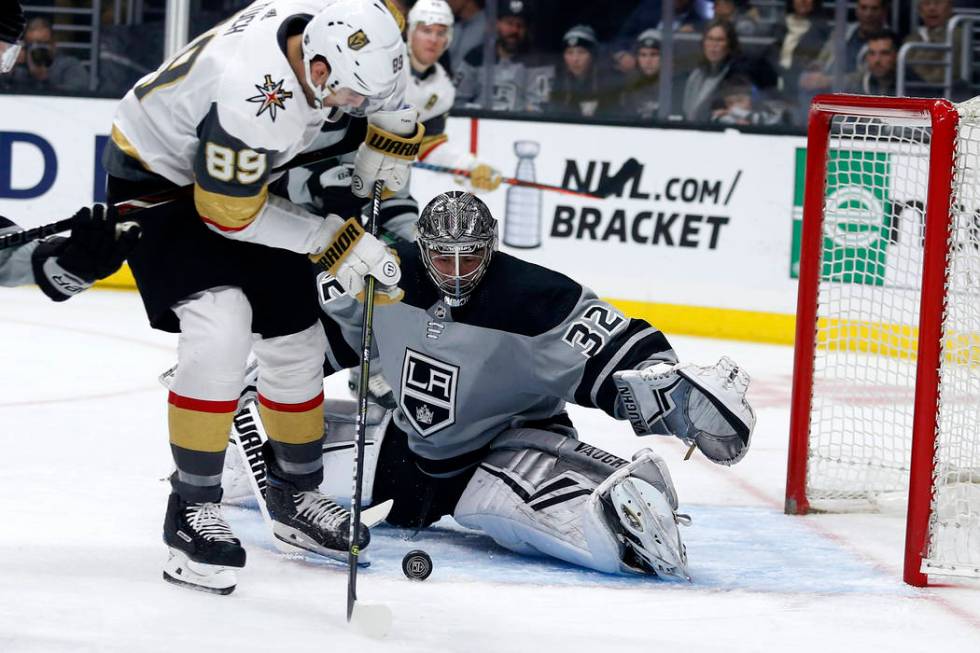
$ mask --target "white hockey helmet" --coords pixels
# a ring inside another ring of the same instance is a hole
[[[447,49],[451,43],[453,35],[454,16],[450,7],[445,0],[418,0],[408,14],[408,39],[410,43],[413,32],[418,24],[433,25],[445,25],[447,29]]]
[[[404,72],[406,50],[399,24],[383,0],[333,0],[308,23],[303,32],[302,47],[306,80],[321,108],[333,115],[333,108],[324,105],[325,98],[346,89],[366,99],[360,108],[340,107],[346,113],[363,115],[370,104],[380,104],[395,91]],[[318,87],[312,83],[311,66],[316,57],[324,57],[331,70],[324,86]]]

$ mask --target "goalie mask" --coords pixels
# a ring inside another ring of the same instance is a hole
[[[422,261],[431,280],[444,295],[447,305],[455,307],[464,305],[486,273],[497,245],[497,223],[484,203],[473,194],[460,191],[448,191],[437,196],[424,208],[418,221],[418,243]]]
[[[303,32],[302,45],[306,81],[328,121],[336,121],[341,111],[359,117],[380,109],[388,98],[404,83],[406,51],[398,21],[382,0],[333,0],[307,24]],[[331,70],[324,86],[317,86],[312,82],[311,66],[316,58],[324,59]]]

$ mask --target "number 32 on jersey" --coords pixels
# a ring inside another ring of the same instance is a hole
[[[607,306],[595,305],[588,308],[581,317],[569,326],[562,338],[564,342],[584,356],[590,358],[598,353],[605,345],[609,337],[625,323],[626,319],[620,314]]]

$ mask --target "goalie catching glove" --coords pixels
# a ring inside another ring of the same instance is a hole
[[[378,111],[368,116],[368,127],[365,142],[360,145],[355,157],[351,188],[355,196],[369,198],[376,180],[383,180],[388,191],[396,192],[405,187],[409,180],[411,163],[417,158],[425,129],[417,120],[418,114],[414,107],[409,106],[395,111]]]
[[[690,446],[695,445],[709,459],[718,464],[731,465],[742,459],[747,452],[756,417],[745,398],[750,380],[748,374],[729,358],[723,356],[716,365],[702,367],[689,364],[658,363],[642,369],[618,371],[613,376],[619,395],[619,410],[629,419],[637,435],[674,435]]]
[[[373,276],[378,282],[375,288],[375,301],[380,304],[399,302],[405,294],[397,285],[401,277],[398,257],[379,240],[366,232],[356,218],[350,218],[337,229],[333,225],[341,219],[337,216],[328,216],[321,231],[320,244],[309,257],[335,277],[349,294],[363,302],[366,276]]]

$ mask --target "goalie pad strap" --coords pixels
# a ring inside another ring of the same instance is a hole
[[[424,126],[418,123],[415,134],[407,137],[400,136],[369,123],[365,140],[367,147],[386,156],[402,159],[406,161],[413,161],[417,158],[425,132]]]

